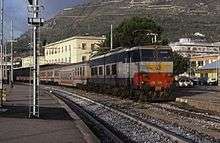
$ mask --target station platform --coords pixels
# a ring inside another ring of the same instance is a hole
[[[79,117],[74,119],[69,114],[63,107],[58,100],[45,92],[42,91],[40,94],[40,118],[30,119],[29,116],[29,98],[32,93],[31,89],[32,90],[31,86],[19,85],[15,85],[14,89],[7,89],[9,94],[6,98],[7,99],[5,103],[3,108],[0,108],[0,142],[3,143],[85,143],[89,142],[90,143],[99,142],[97,138],[93,134],[82,121]]]

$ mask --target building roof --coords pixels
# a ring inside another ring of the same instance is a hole
[[[204,66],[198,69],[203,70],[216,69],[218,67],[219,70],[220,68],[220,60],[218,61],[217,61],[207,64]]]

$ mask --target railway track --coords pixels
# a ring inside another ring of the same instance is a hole
[[[110,107],[92,100],[88,98],[77,95],[63,90],[53,88],[52,90],[55,95],[62,100],[73,110],[77,110],[77,113],[85,119],[95,123],[95,125],[100,126],[100,128],[104,128],[103,131],[110,135],[110,139],[114,142],[182,142],[180,143],[189,142],[194,142],[190,139],[170,131],[166,129],[136,117],[132,116],[132,115]],[[51,90],[49,87],[47,90]]]
[[[102,142],[111,143],[123,143],[124,141],[123,139],[122,141],[122,136],[118,135],[116,131],[113,131],[113,129],[109,128],[106,127],[103,122],[94,117],[78,105],[66,97],[62,95],[59,94],[61,93],[53,92],[52,94],[54,95],[61,100],[72,110],[81,118],[94,133]],[[46,89],[47,91],[51,93],[51,92],[50,90]]]
[[[152,104],[152,106],[156,106],[154,107],[159,108],[167,111],[170,112],[183,116],[187,117],[194,118],[202,119],[207,121],[216,123],[220,123],[220,118],[215,116],[206,114],[201,112],[196,112],[185,109],[182,109],[178,107],[175,105],[169,103],[165,104],[163,103],[164,104],[159,104],[155,103],[157,104]]]

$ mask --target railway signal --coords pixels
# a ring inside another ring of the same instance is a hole
[[[32,43],[33,49],[33,88],[32,101],[32,105],[30,105],[29,116],[32,117],[39,117],[39,67],[37,57],[38,56],[37,53],[39,42],[39,27],[43,25],[44,20],[41,18],[39,18],[39,14],[40,10],[39,5],[39,0],[28,0],[29,4],[30,4],[32,17],[29,17],[28,20],[28,24],[32,25],[33,27],[33,36],[32,34],[33,40],[33,45]]]

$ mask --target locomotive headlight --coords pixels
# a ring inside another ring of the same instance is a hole
[[[162,82],[160,81],[157,83],[160,85],[162,85]]]
[[[155,81],[151,81],[151,83],[150,81],[151,85],[155,85]]]

